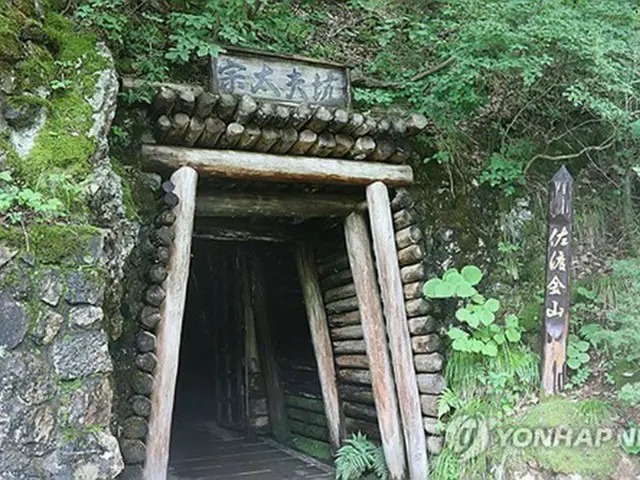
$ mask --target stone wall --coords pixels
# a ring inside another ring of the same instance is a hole
[[[111,415],[113,398],[112,379],[113,364],[109,351],[109,339],[106,328],[104,304],[108,278],[105,274],[104,232],[95,228],[90,236],[84,230],[77,240],[82,243],[82,254],[54,265],[43,263],[38,256],[25,251],[0,246],[0,393],[0,469],[3,478],[68,478],[101,479],[115,478],[124,467],[117,441],[112,432]]]

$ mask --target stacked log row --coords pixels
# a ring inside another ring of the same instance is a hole
[[[403,284],[406,310],[411,338],[423,417],[423,422],[427,437],[427,447],[430,453],[437,454],[442,450],[443,438],[436,430],[438,407],[438,397],[445,388],[443,373],[444,360],[442,343],[437,331],[437,325],[430,302],[424,297],[423,287],[428,275],[424,262],[426,254],[422,230],[418,225],[417,216],[412,199],[406,190],[399,188],[392,201],[392,207],[397,250]]]
[[[175,89],[165,86],[158,90],[151,110],[156,143],[192,147],[247,150],[280,154],[303,155],[396,163],[403,163],[412,153],[407,139],[426,129],[430,123],[423,115],[413,114],[403,118],[378,119],[356,112],[348,112],[341,108],[329,109],[323,106],[301,105],[297,107],[289,107],[265,101],[257,101],[247,95],[237,98],[228,94],[218,94],[190,89]]]
[[[306,362],[302,361],[293,362],[286,359],[279,359],[279,366],[281,379],[285,393],[286,412],[289,428],[294,435],[304,437],[330,445],[320,383],[317,368],[313,361]]]
[[[138,331],[135,336],[135,368],[130,383],[133,395],[129,400],[131,415],[123,421],[120,442],[122,453],[126,464],[133,469],[139,469],[146,459],[146,437],[148,433],[148,420],[151,413],[151,396],[154,385],[154,372],[157,362],[155,351],[156,345],[156,330],[161,320],[160,308],[165,298],[163,283],[168,276],[167,265],[171,256],[174,235],[172,227],[176,219],[173,209],[178,205],[178,197],[173,193],[174,185],[170,182],[165,182],[162,186],[161,208],[149,230],[144,242],[146,251],[153,261],[146,274],[147,287],[142,296],[143,307],[139,315]]]
[[[339,389],[347,433],[362,432],[375,439],[380,438],[372,389],[371,373],[369,368],[355,288],[349,265],[344,239],[317,246],[317,259],[319,276],[332,339]]]

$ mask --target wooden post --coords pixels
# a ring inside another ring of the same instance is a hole
[[[151,399],[152,407],[147,438],[147,454],[144,475],[144,480],[154,480],[166,478],[169,455],[169,450],[176,381],[178,369],[181,334],[188,281],[197,183],[198,175],[191,167],[182,167],[171,176],[171,180],[176,186],[174,192],[181,200],[175,209],[176,219],[174,226],[175,231],[174,248],[168,267],[168,276],[164,283],[166,297],[160,309],[162,320],[158,327],[156,349],[157,363],[154,379],[154,387]]]
[[[543,335],[544,341],[544,350],[542,372],[542,386],[545,394],[551,395],[558,393],[563,390],[566,377],[566,354],[569,320],[570,299],[569,294],[569,274],[571,262],[572,220],[573,216],[572,203],[572,188],[573,180],[566,168],[562,166],[553,177],[550,186],[550,195],[546,287],[545,294]]]
[[[291,434],[288,427],[285,406],[285,401],[281,385],[270,332],[265,288],[266,280],[262,263],[260,259],[254,255],[252,259],[254,314],[260,361],[265,381],[270,423],[274,437],[281,443],[289,443]]]
[[[354,212],[347,217],[344,224],[347,249],[358,299],[366,350],[372,375],[372,386],[383,449],[392,480],[402,479],[406,478],[406,468],[405,453],[394,382],[389,355],[384,321],[371,250],[371,244],[365,220],[362,213]]]
[[[300,278],[318,370],[319,379],[321,385],[330,443],[333,450],[336,452],[345,436],[345,433],[337,386],[333,352],[326,313],[324,307],[321,290],[319,284],[314,253],[311,245],[307,243],[299,243],[296,250],[296,260],[298,272]]]
[[[429,476],[429,471],[425,435],[420,410],[420,401],[416,375],[414,367],[411,341],[405,307],[402,282],[398,260],[391,208],[387,187],[381,182],[376,182],[367,187],[367,199],[379,282],[387,325],[387,329],[402,420],[408,457],[409,475],[412,480],[426,480]]]

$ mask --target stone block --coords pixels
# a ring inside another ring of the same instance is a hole
[[[60,314],[47,308],[45,308],[38,313],[38,317],[36,325],[31,334],[37,342],[42,345],[49,345],[55,338],[59,332],[64,319]]]
[[[39,298],[46,304],[53,307],[57,307],[64,288],[63,280],[60,275],[59,271],[51,269],[45,272],[38,282],[38,288]]]
[[[114,370],[108,348],[108,342],[106,334],[101,331],[82,332],[75,332],[55,342],[53,350],[53,362],[55,370],[63,380],[67,380],[84,377],[98,373],[106,373]]]
[[[28,319],[24,308],[21,304],[14,300],[12,296],[7,292],[1,292],[0,297],[0,347],[4,347],[11,350],[21,344],[25,337],[28,326]]]
[[[70,323],[72,327],[81,328],[88,328],[96,326],[104,319],[104,313],[102,308],[91,305],[79,305],[71,307],[69,314]]]
[[[94,276],[87,273],[86,271],[79,270],[70,273],[67,278],[67,287],[66,300],[70,305],[85,304],[97,305],[103,300],[105,286],[104,283]]]

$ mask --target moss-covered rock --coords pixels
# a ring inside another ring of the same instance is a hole
[[[95,250],[102,236],[102,230],[91,226],[59,225],[32,225],[23,230],[21,227],[15,227],[0,229],[0,244],[7,247],[24,251],[28,250],[35,255],[39,262],[46,264],[69,265],[85,258],[88,252]]]

